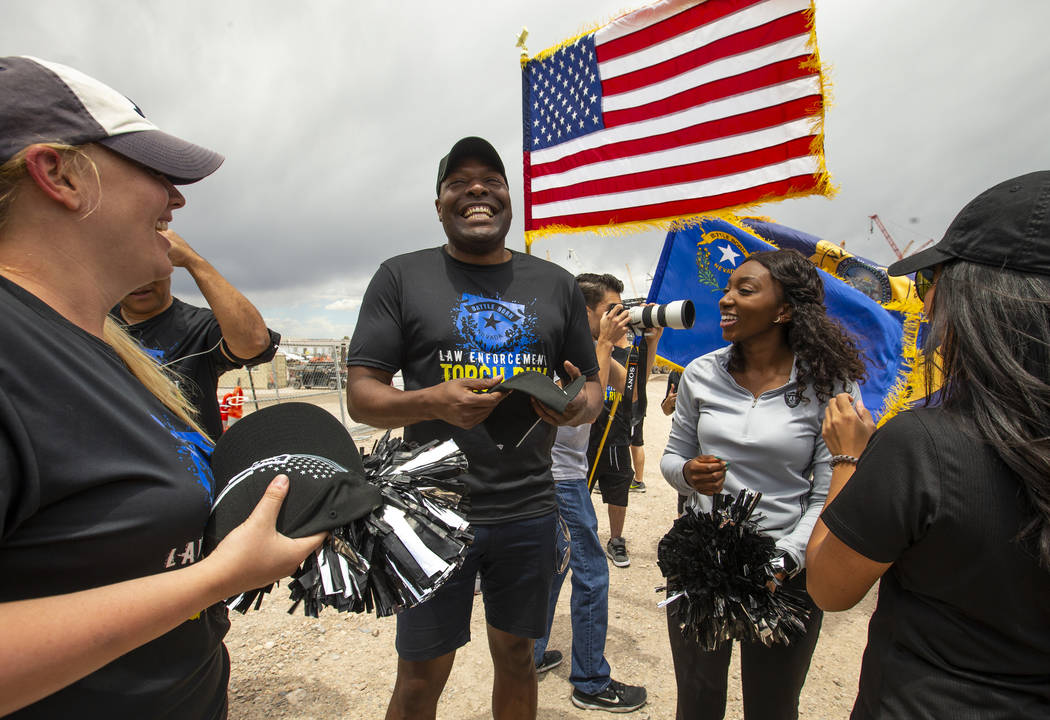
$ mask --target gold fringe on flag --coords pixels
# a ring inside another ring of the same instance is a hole
[[[596,31],[608,23],[601,23],[580,31],[580,32],[564,41],[541,51],[530,58],[522,54],[521,63],[522,70],[528,62],[535,61],[541,61],[553,55],[563,48],[571,45],[581,38]]]
[[[567,39],[557,44],[543,50],[530,57],[525,54],[522,55],[520,63],[523,70],[527,63],[534,60],[541,61],[553,55],[558,51],[563,48],[573,44],[581,38],[596,31],[601,28],[634,11],[635,10],[624,10],[617,13],[604,22],[585,25],[578,33]]]
[[[920,360],[921,354],[917,347],[918,333],[922,318],[919,312],[906,312],[902,334],[902,364],[895,382],[891,387],[884,399],[882,407],[879,412],[877,426],[880,427],[891,418],[911,405],[915,401],[914,392],[915,384],[922,367]]]
[[[705,219],[713,216],[725,219],[724,216],[746,213],[756,206],[769,204],[799,197],[807,197],[818,194],[831,198],[839,191],[833,184],[825,163],[823,151],[823,135],[814,138],[813,145],[820,147],[817,190],[794,191],[784,194],[766,196],[745,204],[731,206],[713,211],[641,221],[603,225],[577,227],[562,225],[550,225],[534,230],[525,232],[525,240],[526,252],[531,254],[532,244],[538,239],[561,234],[590,233],[603,237],[617,237],[652,231],[668,231],[691,224],[696,224]]]
[[[684,372],[684,367],[658,355],[654,358],[654,367],[660,367],[672,371]]]
[[[807,45],[813,56],[801,66],[815,71],[820,83],[822,99],[820,110],[811,120],[813,137],[809,153],[817,159],[816,188],[763,197],[744,204],[729,206],[714,211],[640,221],[592,226],[572,227],[564,225],[551,225],[524,232],[526,253],[531,254],[533,243],[538,239],[561,234],[590,233],[603,237],[614,237],[659,230],[668,231],[674,228],[676,222],[695,223],[713,215],[724,219],[723,215],[748,212],[756,206],[801,197],[820,195],[830,198],[838,194],[838,188],[832,181],[826,162],[824,147],[826,110],[831,101],[832,85],[830,78],[830,66],[821,61],[816,31],[815,16],[816,11],[815,0],[810,0],[809,7],[805,12],[809,33]],[[594,24],[562,42],[541,51],[531,57],[521,54],[521,69],[530,61],[540,61],[553,55],[562,48],[636,10],[630,10],[619,13],[607,22]]]
[[[906,278],[900,278],[901,283],[891,283],[894,298],[879,305],[885,309],[903,314],[901,345],[902,363],[895,380],[876,415],[879,427],[896,414],[908,408],[924,396],[923,360],[921,351],[917,346],[919,329],[922,321],[923,306],[915,294],[913,283]],[[740,217],[728,211],[674,219],[669,223],[668,230],[679,230],[699,223],[705,219],[717,219],[727,223],[758,240],[779,249],[777,244],[761,236],[742,221],[746,219],[775,222],[769,218],[749,215]],[[817,268],[848,284],[848,279],[836,272],[842,259],[853,255],[832,245],[834,265],[826,266],[814,255],[809,258]],[[685,370],[680,366],[657,355],[657,364],[672,369]],[[939,388],[940,382],[936,380],[934,390]]]

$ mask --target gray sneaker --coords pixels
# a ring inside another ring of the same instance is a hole
[[[622,538],[612,538],[607,542],[606,553],[616,567],[629,567],[630,561],[626,546],[626,541]]]
[[[644,687],[627,685],[618,681],[612,680],[609,685],[601,692],[593,695],[583,693],[575,688],[570,699],[576,707],[591,710],[604,710],[610,712],[625,713],[634,711],[645,705],[647,698],[647,693]]]

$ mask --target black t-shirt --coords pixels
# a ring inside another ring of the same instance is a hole
[[[493,265],[477,265],[457,261],[441,248],[431,248],[395,257],[382,263],[366,291],[348,353],[347,365],[372,367],[392,373],[401,370],[406,391],[416,390],[461,377],[511,376],[523,370],[534,370],[551,376],[564,374],[564,361],[569,360],[588,377],[598,371],[582,293],[571,275],[554,264],[514,251],[509,261]],[[408,441],[454,438],[467,456],[470,466],[466,477],[472,507],[468,518],[477,525],[537,517],[553,511],[556,506],[550,467],[555,428],[542,421],[519,447],[497,446],[483,424],[466,431],[440,421],[426,421],[405,428]]]
[[[602,437],[608,425],[609,430],[605,441],[604,448],[629,445],[631,436],[633,405],[631,411],[625,412],[621,394],[610,386],[606,386],[603,409],[591,427],[588,453],[589,459],[592,464]],[[614,347],[612,351],[612,359],[626,367],[629,357],[630,347]],[[609,416],[615,397],[621,397],[611,426],[609,426]],[[640,376],[637,382],[641,382]]]
[[[219,376],[229,370],[245,366],[253,366],[273,359],[280,341],[280,335],[269,329],[271,342],[264,352],[251,359],[234,359],[223,339],[218,322],[210,309],[193,306],[174,298],[172,305],[160,314],[141,322],[127,326],[128,331],[158,363],[177,374],[176,380],[189,400],[200,412],[199,421],[214,442],[222,433],[221,416],[216,392]],[[117,306],[111,314],[120,322],[124,322]]]
[[[851,480],[822,515],[824,522],[842,542],[873,561],[894,563],[881,579],[877,609],[872,616],[853,718],[857,720],[892,718],[943,718],[994,719],[1050,717],[1050,572],[1040,568],[1033,548],[1015,539],[1030,515],[1019,480],[994,451],[945,410],[932,408],[901,413],[874,434]]]
[[[131,374],[108,345],[65,320],[35,296],[0,277],[0,518],[0,603],[69,593],[179,568],[199,560],[200,542],[213,499],[213,479],[209,464],[210,443],[173,416]],[[221,717],[226,701],[229,661],[221,641],[229,626],[224,608],[216,606],[54,694],[14,714],[12,718],[115,717],[209,719]]]

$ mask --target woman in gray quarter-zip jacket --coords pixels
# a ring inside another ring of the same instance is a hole
[[[736,495],[743,487],[763,493],[757,511],[762,529],[776,540],[778,562],[783,563],[783,589],[805,598],[810,611],[806,634],[787,645],[740,644],[745,718],[797,719],[798,699],[819,633],[822,615],[805,593],[805,548],[829,487],[831,457],[820,434],[827,401],[837,393],[848,392],[859,402],[857,382],[865,373],[854,342],[840,326],[825,315],[823,284],[814,266],[795,250],[754,253],[732,273],[719,305],[722,334],[732,344],[691,361],[681,376],[669,441],[660,465],[665,479],[700,511],[711,510],[711,496],[723,491]],[[668,626],[678,688],[677,719],[723,718],[732,643],[728,641],[714,651],[705,651],[681,632],[674,603],[668,607]]]

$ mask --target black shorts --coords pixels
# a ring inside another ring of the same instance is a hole
[[[540,517],[498,524],[474,526],[475,537],[462,566],[426,601],[397,615],[395,646],[400,657],[406,660],[420,662],[434,659],[453,651],[470,641],[470,621],[474,598],[475,577],[480,572],[486,621],[495,628],[517,636],[536,639],[543,637],[547,629],[547,616],[551,584],[558,561],[556,543],[557,511]]]
[[[603,503],[624,507],[628,506],[629,487],[634,477],[629,447],[625,445],[609,446],[603,448],[596,471],[597,484],[601,492]]]
[[[630,446],[644,446],[643,432],[644,418],[642,418],[635,422],[633,426],[630,442]]]

